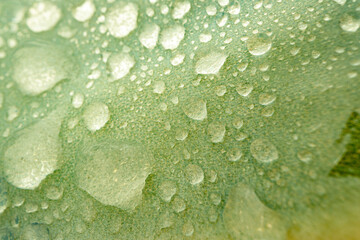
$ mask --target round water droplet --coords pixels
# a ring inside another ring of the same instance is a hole
[[[99,102],[95,102],[88,106],[85,110],[83,114],[83,117],[85,125],[90,131],[94,132],[100,129],[105,126],[105,125],[108,121],[110,117],[110,113],[108,107],[104,104]]]
[[[297,154],[297,156],[301,161],[306,163],[311,161],[312,159],[312,153],[310,151],[306,150],[301,150],[303,151],[299,151]]]
[[[108,68],[112,77],[108,79],[111,83],[122,78],[126,76],[134,66],[135,64],[135,60],[129,53],[125,53],[124,52],[120,53],[113,53],[109,58],[107,64],[108,64]]]
[[[188,134],[188,131],[184,129],[180,128],[176,130],[175,135],[175,139],[179,141],[183,141],[187,138]]]
[[[161,32],[160,41],[160,42],[164,49],[168,49],[172,50],[177,48],[182,40],[183,40],[185,33],[185,29],[183,26],[179,25],[175,25],[165,29]]]
[[[149,49],[153,49],[157,44],[160,28],[159,26],[153,23],[151,24],[149,24],[145,25],[139,36],[139,40],[143,46]]]
[[[213,122],[209,124],[208,127],[207,131],[210,138],[211,142],[216,143],[222,142],[224,138],[226,130],[225,127],[225,125],[219,122]]]
[[[268,52],[271,49],[272,43],[271,39],[265,34],[261,33],[251,36],[246,42],[247,48],[250,53],[255,56],[259,56],[264,54]]]
[[[161,94],[164,92],[166,87],[164,82],[162,81],[156,81],[154,84],[153,89],[154,87],[153,91],[154,93]]]
[[[212,204],[216,205],[216,206],[220,204],[221,202],[221,195],[217,193],[211,193],[209,197]]]
[[[175,212],[179,213],[185,210],[186,209],[186,205],[185,201],[181,198],[176,196],[176,198],[175,196],[172,202],[172,208]]]
[[[206,55],[202,57],[196,62],[195,67],[196,73],[201,74],[217,74],[225,62],[227,57],[227,55],[221,52],[211,52]]]
[[[76,93],[73,98],[72,100],[72,104],[74,108],[80,108],[82,105],[84,101],[84,95],[80,93]]]
[[[227,91],[226,86],[224,85],[219,85],[221,86],[217,86],[215,89],[215,91],[216,95],[220,97],[220,96],[224,96]]]
[[[236,88],[237,93],[242,96],[245,97],[246,97],[252,92],[253,88],[254,87],[250,84],[246,83],[240,83]]]
[[[182,229],[182,233],[186,236],[188,237],[192,236],[194,232],[194,228],[192,224],[189,222],[188,222],[184,224]]]
[[[61,145],[59,141],[59,134],[62,117],[62,111],[55,110],[45,118],[33,125],[20,131],[18,137],[6,148],[3,158],[3,168],[6,179],[8,182],[17,187],[23,189],[34,189],[39,186],[42,180],[46,178],[46,176],[54,172],[57,167],[57,159],[58,155],[61,150]]]
[[[234,162],[240,160],[240,159],[242,156],[242,152],[241,150],[237,148],[232,148],[234,149],[230,149],[227,153],[227,157],[229,161]]]
[[[276,100],[276,96],[272,94],[266,93],[262,93],[261,95],[260,93],[259,99],[259,103],[262,105],[267,106],[265,105],[270,105],[272,103]]]
[[[28,13],[28,17],[26,20],[26,24],[32,32],[42,32],[47,31],[53,28],[58,22],[61,18],[62,14],[60,8],[55,5],[54,3],[46,1],[42,1],[44,2],[35,2],[29,9]]]
[[[186,168],[185,170],[185,174],[188,181],[193,185],[199,184],[203,181],[204,177],[204,173],[202,169],[202,168],[197,165],[193,164],[189,164]]]
[[[158,194],[160,198],[166,202],[170,202],[173,195],[175,195],[177,188],[175,183],[171,181],[163,181],[158,188]]]
[[[86,143],[83,150],[79,150],[80,156],[77,160],[76,167],[77,185],[103,204],[115,206],[124,210],[132,210],[141,202],[142,196],[142,191],[145,185],[145,181],[151,171],[151,163],[153,160],[152,156],[143,146],[124,140],[124,142],[117,142],[116,139],[99,139],[99,141]]]
[[[74,77],[76,71],[74,62],[67,56],[63,50],[52,46],[44,46],[40,47],[25,47],[20,49],[14,54],[13,61],[13,69],[12,74],[14,80],[23,94],[34,96],[49,90],[62,80]]]
[[[138,6],[131,2],[118,2],[110,8],[106,15],[106,20],[105,24],[111,35],[117,38],[122,38],[127,36],[131,32],[136,29],[137,25],[138,10]]]
[[[63,189],[62,187],[50,186],[51,187],[46,188],[46,197],[51,200],[58,200],[62,197],[63,193]]]
[[[253,157],[257,160],[261,162],[266,163],[271,162],[278,159],[278,152],[276,148],[269,140],[265,139],[256,139],[251,143],[250,150]]]
[[[340,26],[344,31],[349,32],[355,32],[359,29],[360,25],[360,19],[356,19],[355,17],[345,14],[340,20]]]
[[[207,111],[206,102],[203,100],[199,98],[189,98],[183,106],[182,108],[185,114],[190,118],[194,120],[198,120],[200,121],[204,120],[207,116]]]
[[[190,10],[191,6],[190,2],[188,1],[184,1],[180,2],[175,2],[173,11],[172,13],[172,17],[175,19],[182,19],[186,13]]]
[[[93,4],[92,0],[85,0],[82,5],[79,6],[75,8],[72,12],[72,14],[75,19],[80,22],[84,22],[90,20],[93,15],[94,14],[96,9],[94,3]]]

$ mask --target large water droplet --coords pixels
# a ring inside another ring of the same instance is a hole
[[[142,190],[145,185],[145,181],[151,170],[152,155],[148,153],[145,148],[136,144],[125,143],[110,139],[106,140],[101,139],[98,143],[89,143],[82,149],[82,156],[77,160],[76,173],[78,181],[78,185],[92,196],[103,204],[115,206],[125,210],[132,210],[139,204],[142,198]]]
[[[136,29],[137,25],[138,10],[138,6],[131,2],[125,3],[127,2],[118,2],[110,8],[106,16],[106,25],[111,35],[117,38],[122,38],[127,36],[131,32]]]
[[[204,177],[204,173],[202,169],[202,168],[197,165],[193,164],[189,164],[186,168],[185,170],[185,174],[187,179],[192,185],[196,185],[201,183],[203,181]]]
[[[143,46],[149,49],[153,49],[157,44],[160,28],[159,26],[153,23],[151,24],[149,24],[145,25],[139,36],[139,40]]]
[[[356,19],[356,18],[350,15],[346,14],[340,20],[340,26],[344,31],[349,32],[355,32],[359,29],[360,25],[360,19]]]
[[[210,137],[211,142],[216,143],[222,142],[224,138],[226,130],[225,127],[225,125],[219,122],[213,122],[209,124],[208,127],[207,131]]]
[[[219,52],[211,52],[198,60],[196,63],[195,67],[196,73],[201,74],[217,74],[225,62],[227,57],[228,56],[223,53]]]
[[[64,79],[73,77],[76,72],[74,68],[74,64],[68,56],[66,56],[62,50],[55,47],[47,46],[43,46],[41,47],[26,47],[22,48],[15,53],[13,59],[13,79],[17,84],[22,93],[29,95],[37,95],[46,91],[52,88],[59,82]]]
[[[135,61],[133,57],[128,53],[121,52],[123,53],[115,53],[110,56],[107,63],[108,65],[109,70],[111,74],[111,78],[109,78],[109,81],[112,82],[120,79],[124,77],[128,74],[135,64]]]
[[[197,98],[190,98],[182,107],[185,114],[190,118],[194,120],[198,120],[200,121],[204,120],[207,116],[207,110],[206,103],[204,100]]]
[[[159,185],[158,190],[158,194],[160,198],[166,202],[170,202],[172,197],[174,196],[177,190],[176,184],[174,182],[170,181],[164,181]]]
[[[183,26],[179,25],[175,25],[164,29],[161,33],[160,42],[164,49],[170,49],[172,50],[177,48],[182,40],[183,40],[185,33],[185,29]]]
[[[8,182],[17,187],[23,189],[35,189],[47,175],[51,174],[57,167],[57,159],[61,146],[59,140],[59,134],[62,116],[62,111],[55,111],[47,117],[34,125],[24,129],[19,132],[19,137],[15,139],[13,143],[6,149],[3,160],[5,176]]]
[[[274,211],[266,207],[259,199],[253,190],[245,184],[239,183],[230,191],[224,211],[223,215],[225,226],[234,239],[286,239],[286,229],[285,224],[280,216]]]
[[[42,2],[35,2],[29,9],[28,14],[28,18],[26,19],[26,23],[30,30],[34,32],[42,32],[47,31],[53,28],[58,22],[61,18],[62,14],[60,8],[55,5],[54,3],[46,1]]]
[[[265,139],[256,139],[251,143],[250,150],[253,157],[257,160],[261,162],[266,163],[271,162],[278,159],[278,152],[276,148],[269,140]]]
[[[75,8],[72,12],[72,14],[75,19],[80,22],[84,22],[90,20],[93,15],[94,14],[96,9],[94,3],[93,4],[92,0],[85,0],[82,5],[79,6]]]
[[[271,49],[272,43],[271,39],[265,34],[262,33],[251,36],[246,42],[247,48],[249,52],[253,55],[258,56],[262,55],[266,53]]]
[[[85,125],[90,131],[94,132],[102,128],[108,121],[110,117],[110,113],[108,107],[104,104],[99,102],[95,102],[88,106],[85,110],[83,114],[83,117]]]

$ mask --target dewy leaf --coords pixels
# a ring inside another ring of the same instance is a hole
[[[360,5],[357,1],[343,0],[218,0],[214,1],[162,0],[0,0],[0,239],[230,239],[303,239],[307,236],[323,236],[327,239],[353,239],[360,235],[351,224],[360,222],[360,210],[356,201],[360,193],[358,138],[358,115],[353,114],[360,105]],[[330,221],[333,226],[323,233]]]

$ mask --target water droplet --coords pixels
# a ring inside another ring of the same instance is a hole
[[[208,172],[208,176],[209,182],[214,183],[215,182],[217,178],[217,174],[214,170],[211,170]]]
[[[190,118],[194,120],[202,121],[203,120],[207,117],[207,110],[206,103],[204,100],[197,98],[190,98],[183,107],[183,110],[186,115]]]
[[[84,95],[80,93],[76,93],[73,98],[72,100],[72,104],[74,108],[80,108],[82,105],[84,101]]]
[[[225,125],[219,122],[213,122],[209,124],[208,127],[207,131],[210,137],[211,142],[216,143],[222,142],[224,138],[226,130],[225,127]]]
[[[349,32],[355,32],[359,29],[360,25],[360,19],[356,19],[356,18],[350,15],[346,14],[340,20],[340,26],[344,31]]]
[[[9,106],[7,113],[7,117],[6,120],[10,122],[17,118],[18,117],[20,113],[19,109],[15,106]]]
[[[185,55],[183,54],[176,54],[170,61],[173,66],[177,66],[181,64],[183,61],[185,57]]]
[[[259,103],[262,105],[267,106],[265,105],[270,105],[272,103],[276,100],[276,96],[272,94],[266,93],[262,93],[261,95],[260,93],[259,99]]]
[[[153,23],[151,24],[146,24],[143,29],[139,36],[139,40],[143,46],[149,49],[153,49],[157,44],[160,28],[159,26]]]
[[[175,19],[182,19],[187,12],[189,12],[191,5],[189,1],[183,1],[181,2],[175,2],[174,7],[172,14],[172,17]]]
[[[235,138],[237,141],[241,141],[245,140],[248,136],[248,134],[241,132],[240,133],[239,132]]]
[[[46,1],[42,2],[35,2],[29,9],[28,14],[28,18],[26,19],[26,23],[30,30],[37,33],[38,32],[42,32],[47,31],[53,28],[58,22],[61,18],[62,14],[60,8],[55,5],[54,3]]]
[[[268,52],[271,48],[272,44],[271,39],[265,34],[262,33],[251,36],[246,42],[247,48],[250,53],[255,56],[259,56],[264,54]]]
[[[194,229],[193,225],[189,222],[188,222],[184,224],[182,228],[182,232],[185,236],[189,237],[193,235],[194,231]]]
[[[175,212],[179,213],[185,210],[186,209],[186,205],[185,201],[181,198],[177,196],[175,197],[174,198],[172,202],[172,208]]]
[[[55,111],[34,125],[24,129],[19,132],[20,137],[15,139],[13,143],[9,145],[4,154],[3,160],[5,177],[8,182],[17,187],[23,189],[35,189],[46,176],[54,172],[57,167],[57,158],[61,147],[58,136],[59,134],[62,116],[62,112]]]
[[[165,90],[166,87],[164,82],[162,81],[157,81],[155,82],[153,88],[154,86],[153,92],[158,94],[162,94]]]
[[[299,151],[297,154],[297,156],[301,161],[306,163],[311,161],[312,159],[312,153],[310,151],[306,150],[301,150],[303,151]]]
[[[73,17],[78,21],[81,22],[85,22],[91,19],[96,10],[94,3],[93,4],[92,0],[85,0],[81,5],[75,8],[72,12]]]
[[[209,197],[212,204],[216,205],[216,206],[220,204],[221,202],[221,195],[217,193],[211,193]]]
[[[175,135],[175,139],[179,141],[183,141],[187,138],[188,134],[188,131],[182,128],[180,128],[176,130]]]
[[[217,10],[215,5],[210,5],[206,7],[206,11],[209,16],[214,16],[216,14]]]
[[[160,198],[166,202],[170,202],[172,198],[175,194],[177,190],[176,184],[171,181],[163,181],[160,185],[158,189],[158,194]]]
[[[286,230],[285,223],[279,214],[265,206],[259,199],[253,190],[248,186],[242,183],[238,183],[230,192],[223,214],[224,225],[234,239],[286,239]]]
[[[227,57],[228,56],[223,53],[219,52],[212,52],[200,58],[196,63],[195,67],[196,73],[201,74],[217,74],[225,62]]]
[[[252,92],[253,88],[254,87],[250,84],[246,83],[240,83],[236,88],[237,93],[242,96],[245,97],[246,97]]]
[[[107,62],[109,70],[111,74],[111,78],[109,78],[109,81],[112,82],[120,79],[124,77],[128,74],[135,64],[135,61],[133,57],[128,53],[127,53],[121,52],[123,53],[115,53],[111,54]]]
[[[276,148],[269,140],[265,139],[256,139],[251,143],[250,150],[253,157],[257,160],[261,162],[266,163],[274,161],[278,159],[278,152]]]
[[[237,15],[239,14],[241,9],[240,5],[238,1],[236,1],[232,3],[228,8],[228,10],[229,14],[233,15]]]
[[[100,129],[105,126],[105,125],[108,121],[110,117],[110,113],[108,107],[104,104],[99,102],[95,102],[88,106],[86,108],[83,114],[83,117],[85,125],[90,131],[94,132]]]
[[[13,59],[14,62],[12,74],[14,80],[23,94],[34,96],[49,90],[62,80],[72,78],[76,72],[72,60],[60,49],[48,46],[44,46],[42,47],[26,47],[22,48],[15,53]]]
[[[51,187],[46,188],[46,197],[51,200],[58,200],[62,197],[63,193],[63,189],[62,187],[50,186]]]
[[[219,85],[221,86],[217,86],[215,89],[215,91],[216,95],[220,97],[220,96],[224,96],[227,91],[226,86],[224,85]]]
[[[138,10],[138,6],[131,2],[119,2],[111,7],[106,15],[106,26],[109,31],[111,35],[117,38],[122,38],[127,36],[131,32],[136,29],[137,25]]]
[[[28,200],[25,204],[25,209],[26,213],[32,213],[37,212],[39,208],[37,204],[32,202],[28,202]]]
[[[235,118],[233,121],[233,125],[236,129],[240,129],[243,125],[243,120],[239,118]]]
[[[186,168],[185,170],[185,174],[188,181],[190,183],[193,185],[195,185],[199,184],[203,181],[204,177],[204,173],[202,169],[202,168],[197,165],[193,164],[189,164]]]
[[[152,154],[151,156],[144,147],[136,144],[131,144],[127,140],[126,143],[118,142],[114,139],[101,139],[97,142],[93,143],[88,143],[77,162],[76,169],[76,175],[79,187],[87,192],[101,203],[118,207],[124,210],[132,210],[141,202],[142,196],[142,190],[145,185],[145,181],[151,171]]]
[[[227,157],[229,161],[234,162],[239,161],[242,156],[242,152],[241,150],[237,148],[232,148],[234,149],[230,149],[227,153]]]
[[[344,5],[346,2],[346,0],[332,0],[335,2],[341,5]]]
[[[160,41],[160,42],[164,49],[168,49],[172,50],[177,48],[182,40],[183,40],[185,33],[185,29],[183,26],[179,25],[175,25],[165,29],[161,32]]]

